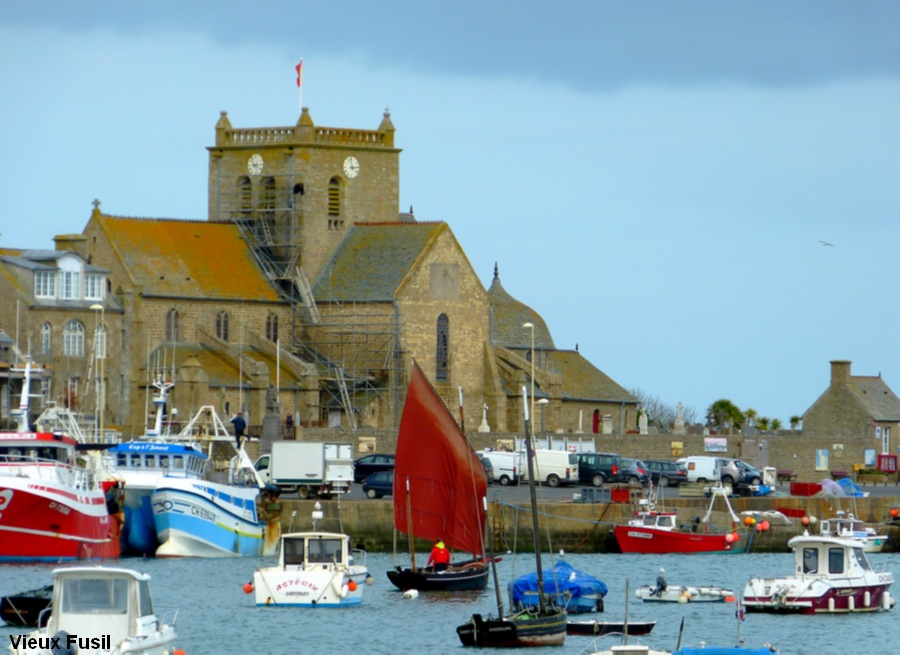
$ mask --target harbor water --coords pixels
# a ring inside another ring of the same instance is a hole
[[[272,559],[124,559],[108,563],[149,573],[157,614],[177,608],[177,646],[190,655],[218,655],[332,653],[419,653],[431,655],[472,653],[460,645],[454,629],[476,612],[487,614],[495,611],[495,596],[492,584],[485,591],[447,594],[425,593],[408,600],[386,580],[386,571],[395,564],[392,554],[368,554],[367,563],[376,583],[368,587],[361,607],[342,609],[258,608],[242,588],[259,566],[272,564]],[[739,592],[750,576],[788,575],[793,567],[790,553],[733,555],[712,554],[647,556],[614,554],[566,555],[567,562],[602,580],[609,586],[604,612],[579,615],[575,618],[624,621],[626,580],[630,586],[629,621],[658,621],[651,634],[644,639],[653,646],[671,650],[677,645],[680,623],[684,618],[683,646],[735,645],[739,634],[734,603],[644,604],[633,596],[639,585],[654,584],[659,567],[664,567],[669,585],[716,585]],[[856,615],[783,616],[748,613],[739,633],[749,648],[771,643],[784,655],[844,655],[848,653],[885,654],[897,652],[898,610]],[[53,564],[18,565],[0,565],[0,596],[48,585]],[[498,568],[504,599],[506,583],[514,577],[535,570],[532,555],[505,555]],[[545,650],[575,655],[589,651],[595,637],[569,635],[564,646]],[[875,570],[885,569],[900,577],[900,553],[875,553],[868,556]],[[6,652],[10,636],[26,630],[0,625],[1,652]],[[608,636],[595,643],[605,648],[615,642]],[[553,565],[554,557],[544,555],[545,572]],[[900,595],[900,584],[893,585],[892,594]],[[416,562],[425,563],[427,553],[421,553]],[[408,565],[408,557],[397,562]]]

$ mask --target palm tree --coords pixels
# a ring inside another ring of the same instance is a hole
[[[802,420],[800,416],[795,415],[790,417],[790,425],[792,430],[797,430]]]
[[[757,419],[756,427],[761,431],[768,431],[770,424],[770,420],[766,417],[761,417]]]
[[[774,431],[780,430],[782,427],[781,420],[777,418],[773,418],[771,422],[771,429]]]
[[[755,419],[757,418],[758,414],[756,410],[751,408],[749,408],[743,412],[749,426],[755,426]]]
[[[721,399],[716,401],[708,408],[707,413],[708,417],[715,420],[717,425],[721,427],[729,426],[739,430],[742,426],[745,420],[744,414],[732,401],[725,399]]]

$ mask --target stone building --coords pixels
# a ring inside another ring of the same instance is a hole
[[[547,399],[536,419],[547,432],[623,432],[636,426],[638,400],[573,350],[557,350],[545,320],[503,290],[496,267],[492,286],[486,290],[446,222],[423,222],[399,210],[399,149],[394,147],[394,127],[386,111],[377,130],[317,127],[305,108],[294,127],[234,129],[224,111],[216,125],[216,145],[209,148],[209,214],[206,221],[132,218],[104,214],[97,200],[83,233],[56,236],[56,252],[7,251],[0,261],[0,326],[9,326],[21,306],[18,340],[48,344],[42,362],[47,364],[46,398],[59,398],[74,378],[81,384],[90,376],[92,349],[72,350],[71,321],[79,321],[82,335],[101,329],[108,344],[104,370],[107,423],[121,426],[125,435],[142,434],[149,406],[147,389],[155,376],[175,376],[169,419],[182,420],[207,403],[225,414],[247,410],[251,426],[259,429],[266,411],[293,415],[296,426],[389,429],[398,425],[411,360],[417,360],[453,412],[475,429],[485,407],[491,432],[515,432],[522,429],[521,388],[532,383],[538,399]],[[3,394],[8,402],[16,392],[12,383]],[[42,292],[51,277],[54,293]]]
[[[811,434],[838,438],[865,436],[878,455],[891,457],[896,472],[897,453],[900,446],[900,400],[880,376],[860,376],[851,374],[851,361],[833,359],[831,363],[831,377],[829,386],[803,415],[803,431]]]

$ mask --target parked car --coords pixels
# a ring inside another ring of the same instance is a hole
[[[746,462],[736,459],[734,461],[740,471],[740,479],[736,481],[744,484],[759,485],[762,481],[763,476],[762,472]]]
[[[656,485],[663,487],[670,486],[678,486],[682,483],[687,481],[687,471],[675,462],[666,460],[651,459],[643,460],[651,477],[651,481]]]
[[[354,461],[354,482],[361,483],[372,474],[380,471],[393,470],[395,465],[395,456],[387,454],[370,454],[359,458]]]
[[[641,461],[623,457],[615,453],[579,453],[579,482],[599,487],[606,483],[627,483],[632,481],[647,484],[649,480],[649,474]]]
[[[363,492],[367,498],[374,499],[393,494],[393,482],[394,474],[393,470],[386,470],[373,473],[364,480],[362,484]]]
[[[643,485],[647,485],[650,479],[650,475],[646,465],[643,461],[632,458],[622,458],[623,464],[619,471],[620,482],[637,482]]]

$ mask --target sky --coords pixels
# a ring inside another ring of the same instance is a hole
[[[294,125],[302,102],[318,126],[376,129],[389,107],[401,153],[400,207],[422,220],[446,220],[486,288],[497,264],[504,289],[544,317],[558,349],[575,349],[622,386],[670,405],[680,402],[702,420],[710,403],[723,398],[785,424],[806,411],[829,385],[831,359],[851,360],[854,375],[880,375],[899,393],[897,244],[900,231],[900,3],[889,1],[780,0],[755,2],[610,0],[434,3],[396,0],[340,2],[152,2],[34,0],[0,3],[0,197],[0,248],[53,248],[53,235],[82,232],[96,197],[108,215],[206,219],[208,152],[221,109],[236,128]],[[294,65],[304,60],[302,100],[296,87]]]

